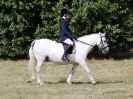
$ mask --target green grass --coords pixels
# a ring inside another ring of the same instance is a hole
[[[70,71],[72,66],[70,65],[57,65],[50,62],[48,62],[44,63],[41,69],[41,77],[45,84],[41,86],[37,85],[33,85],[25,82],[28,80],[28,76],[27,67],[28,61],[24,60],[18,61],[0,61],[0,99],[133,99],[133,59],[129,59],[131,60],[116,60],[118,61],[112,60],[90,60],[89,59],[88,64],[97,82],[97,84],[95,85],[91,85],[88,78],[86,74],[80,66],[78,67],[72,80],[73,84],[71,85],[67,84],[66,81],[68,75]]]

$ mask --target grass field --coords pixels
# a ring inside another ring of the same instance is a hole
[[[37,85],[33,85],[25,82],[28,80],[28,76],[27,67],[28,62],[27,60],[15,61],[0,61],[0,99],[133,99],[133,59],[128,59],[130,60],[89,60],[88,63],[95,79],[96,79],[97,83],[96,85],[91,85],[88,78],[86,74],[80,66],[78,67],[72,80],[73,84],[71,85],[67,84],[66,81],[67,76],[70,71],[72,66],[70,65],[59,65],[59,66],[52,63],[48,62],[44,64],[43,65],[41,69],[41,77],[45,84],[41,86]]]

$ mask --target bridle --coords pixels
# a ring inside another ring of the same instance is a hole
[[[101,33],[100,35],[101,40],[98,46],[100,46],[100,44],[104,45],[102,38],[106,36],[101,36]],[[107,46],[100,48],[102,50],[108,47],[108,44]],[[107,42],[107,41],[106,40],[106,42]]]
[[[94,47],[94,45],[89,44],[80,40],[77,39],[76,41],[80,42],[87,45]],[[101,36],[101,35],[100,33],[100,38],[101,40],[99,44],[97,45],[100,46],[101,44],[104,45],[102,38],[106,36]],[[109,46],[104,46],[106,47],[99,48],[102,50],[108,47]]]

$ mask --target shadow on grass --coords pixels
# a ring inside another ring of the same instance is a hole
[[[113,84],[120,83],[126,83],[126,81],[97,81],[95,85],[104,84],[112,84],[115,83]],[[67,84],[66,80],[59,80],[61,81],[53,82],[47,81],[43,83],[50,84]],[[93,84],[90,82],[74,82],[73,80],[72,84],[78,85],[79,84]]]
[[[113,84],[118,83],[127,83],[124,81],[97,81],[97,84],[112,84],[115,83]]]
[[[107,84],[120,83],[125,83],[125,81],[97,81],[95,85],[103,84]],[[90,82],[72,82],[72,84],[93,84]]]
[[[48,81],[43,82],[45,83],[48,84],[65,84],[67,82],[64,80],[59,80],[61,81],[54,82],[50,81],[52,82]]]

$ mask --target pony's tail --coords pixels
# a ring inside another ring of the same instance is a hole
[[[29,81],[27,82],[32,82],[30,81],[35,80],[35,68],[37,63],[36,59],[34,55],[33,48],[36,41],[33,41],[31,44],[31,46],[29,50],[29,66],[28,64],[29,75],[31,75],[31,77]]]

